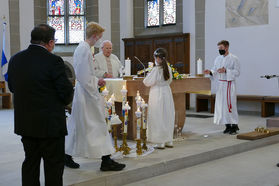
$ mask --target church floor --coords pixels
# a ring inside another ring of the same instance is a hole
[[[131,185],[136,185],[135,181],[139,181],[148,178],[159,176],[152,179],[148,179],[138,183],[140,185],[173,185],[252,185],[256,179],[262,185],[274,185],[278,179],[279,168],[277,171],[275,165],[279,159],[279,135],[261,140],[251,141],[239,140],[234,136],[222,134],[224,126],[219,126],[213,125],[213,117],[207,118],[203,118],[187,117],[182,136],[186,139],[175,142],[173,149],[157,150],[148,156],[136,158],[123,158],[120,162],[126,163],[127,167],[124,171],[118,172],[99,172],[100,160],[78,158],[74,159],[81,165],[81,168],[76,170],[65,168],[64,181],[64,185],[122,185],[132,183]],[[0,110],[0,185],[6,185],[13,186],[20,185],[21,175],[21,166],[24,156],[22,145],[20,141],[20,137],[13,134],[13,110]],[[240,132],[248,132],[259,126],[265,126],[265,122],[266,118],[262,118],[258,115],[240,114],[239,122]],[[239,160],[239,168],[237,163],[232,163],[233,159]],[[189,184],[185,181],[188,177],[184,174],[188,174],[190,180]],[[236,175],[236,179],[230,178],[230,171],[232,175]],[[41,179],[43,184],[43,168],[41,174]],[[230,180],[240,181],[234,184]],[[186,111],[187,113],[196,114],[195,112]],[[198,113],[204,115],[209,113]],[[251,168],[251,174],[248,173]],[[178,175],[174,178],[172,175]],[[265,174],[261,173],[265,170]],[[227,157],[222,159],[217,158]],[[242,172],[237,170],[242,169]],[[265,147],[257,149],[259,147]]]
[[[211,186],[279,186],[279,168],[275,166],[279,161],[279,144],[275,144],[261,148],[260,148],[235,155],[220,159],[201,164],[191,167],[148,179],[141,181],[125,185],[126,186],[204,186],[202,185]]]

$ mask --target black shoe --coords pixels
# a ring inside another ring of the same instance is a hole
[[[104,161],[102,161],[100,169],[102,171],[120,171],[124,169],[126,165],[124,164],[118,163],[111,159],[110,160]]]
[[[279,167],[279,163],[278,162],[276,166]]]
[[[72,156],[65,154],[65,166],[71,168],[76,169],[80,167],[80,165],[78,163],[74,162]]]
[[[222,132],[225,134],[230,132],[231,130],[231,124],[226,124],[226,129]]]
[[[229,134],[234,135],[236,135],[238,130],[239,130],[239,129],[237,124],[232,124],[231,130],[230,130]]]

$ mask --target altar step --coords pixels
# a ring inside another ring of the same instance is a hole
[[[148,156],[135,158],[124,158],[121,162],[126,163],[127,167],[124,171],[118,172],[100,172],[99,169],[100,161],[86,160],[81,164],[81,168],[77,170],[69,169],[65,169],[64,180],[64,184],[74,186],[120,186],[167,173],[175,171],[210,161],[240,153],[261,147],[277,143],[279,142],[279,135],[277,135],[253,141],[240,140],[236,139],[236,136],[224,135],[219,131],[219,132],[211,134],[208,137],[203,135],[195,136],[195,134],[187,134],[186,140],[175,142],[175,146],[173,149],[157,150]]]

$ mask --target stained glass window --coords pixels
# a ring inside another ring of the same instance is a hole
[[[72,15],[83,15],[84,13],[83,0],[69,0],[69,14]]]
[[[64,17],[60,17],[57,16],[53,17],[48,17],[48,24],[54,28],[56,29],[55,35],[55,39],[57,39],[56,43],[60,43],[58,44],[64,43],[65,39],[65,32]]]
[[[69,18],[69,42],[72,43],[77,43],[83,40],[84,40],[84,17],[80,16],[72,16],[70,17]]]
[[[163,5],[163,15],[164,13],[163,19],[163,23],[164,25],[169,24],[175,24],[176,22],[176,0],[164,0]]]
[[[84,16],[85,9],[84,11],[85,0],[47,0],[48,2],[48,24],[52,26],[56,29],[55,38],[57,39],[57,43],[64,44],[69,44],[78,43],[83,40],[84,40],[85,22],[85,14]]]
[[[147,3],[147,26],[159,26],[159,0],[148,0]]]
[[[64,15],[64,0],[48,0],[48,14],[51,15]]]

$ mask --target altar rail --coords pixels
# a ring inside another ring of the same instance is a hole
[[[5,81],[0,81],[0,95],[2,98],[2,108],[10,109],[11,107],[11,94],[6,92],[6,90]]]
[[[266,117],[274,115],[275,111],[275,103],[279,103],[279,96],[270,96],[250,95],[237,95],[237,101],[243,101],[256,102],[260,102],[261,104],[261,115],[262,117]],[[215,101],[215,94],[211,94],[213,95],[197,95],[196,100],[196,112],[207,111],[208,111],[208,107],[211,113],[214,113]],[[210,107],[209,105],[210,102]]]

